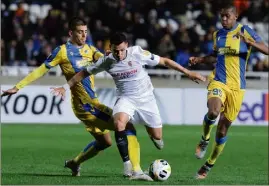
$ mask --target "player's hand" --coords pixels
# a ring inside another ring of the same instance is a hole
[[[51,89],[51,93],[55,96],[60,96],[62,100],[64,100],[66,95],[66,89],[63,87],[58,87],[56,88],[54,87],[49,88]]]
[[[2,90],[3,94],[0,96],[3,97],[9,95],[17,94],[16,93],[20,90],[18,88],[14,87],[13,88],[6,90]]]
[[[189,60],[189,66],[196,65],[194,64],[201,63],[202,59],[201,57],[190,57]]]
[[[245,36],[242,32],[238,32],[236,35],[241,38],[241,41],[242,39],[244,43],[245,41],[245,43],[251,45],[249,44],[253,43],[253,41]]]
[[[207,78],[196,72],[189,71],[189,73],[187,74],[190,79],[195,82],[199,84],[199,80],[203,82],[207,82],[206,81]]]
[[[105,56],[108,56],[111,52],[110,48],[109,50],[108,48],[105,52]]]

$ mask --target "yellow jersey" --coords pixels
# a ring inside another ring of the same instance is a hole
[[[99,56],[100,57],[104,55],[100,52],[93,46],[86,44],[80,47],[74,45],[70,42],[66,42],[68,43],[62,45],[55,48],[42,65],[31,73],[16,85],[17,88],[20,89],[34,81],[42,76],[47,73],[49,69],[58,65],[60,66],[61,70],[67,81],[71,79],[75,74],[88,66],[98,60]],[[94,76],[89,76],[73,87],[71,89],[71,97],[73,102],[85,104],[94,104],[99,102],[95,93],[94,88]]]
[[[87,66],[91,64],[95,61],[101,56],[104,55],[98,51],[94,46],[90,46],[87,44],[81,47],[74,46],[72,43],[68,42],[67,43],[58,47],[54,49],[52,53],[44,62],[45,66],[49,69],[59,64],[67,81],[68,81],[77,73]],[[94,76],[89,76],[81,81],[81,82],[76,84],[75,86],[71,88],[71,93],[72,99],[77,98],[84,104],[93,102],[92,100],[97,98],[94,89]]]
[[[231,89],[235,90],[246,89],[246,81],[245,77],[246,69],[247,62],[249,58],[251,50],[251,47],[241,40],[241,38],[236,35],[239,32],[243,33],[246,37],[256,42],[260,42],[261,38],[249,27],[246,25],[244,25],[237,23],[232,29],[228,30],[223,28],[214,32],[213,37],[214,44],[213,49],[217,57],[217,61],[215,71],[214,80],[218,81],[226,85]]]

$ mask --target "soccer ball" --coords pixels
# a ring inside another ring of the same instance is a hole
[[[149,168],[149,175],[153,180],[158,181],[164,181],[168,179],[171,174],[171,167],[167,161],[162,159],[158,159],[153,162],[152,163]]]

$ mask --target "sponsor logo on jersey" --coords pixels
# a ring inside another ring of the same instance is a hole
[[[138,71],[137,69],[134,69],[129,71],[118,73],[114,73],[110,74],[113,75],[111,76],[117,79],[123,79],[131,77],[135,75]]]

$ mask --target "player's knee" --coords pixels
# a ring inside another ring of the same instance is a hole
[[[218,116],[220,112],[220,110],[216,108],[212,109],[210,109],[208,113],[208,117],[211,119],[216,119]]]
[[[116,119],[114,120],[115,130],[118,131],[124,131],[126,127],[126,123],[120,120],[120,119]]]

